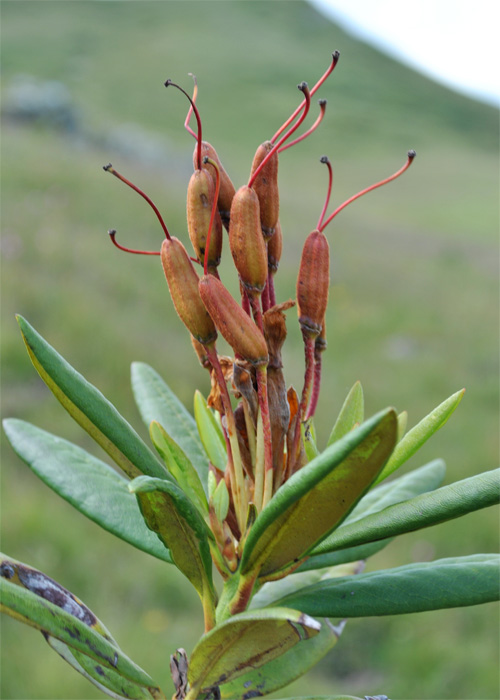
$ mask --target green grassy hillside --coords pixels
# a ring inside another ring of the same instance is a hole
[[[190,349],[186,331],[175,314],[158,260],[121,254],[110,245],[106,231],[113,226],[126,246],[154,249],[160,245],[162,231],[142,200],[100,169],[108,161],[145,189],[161,209],[171,232],[185,240],[185,188],[190,177],[193,140],[183,129],[187,101],[180,93],[162,87],[169,77],[191,90],[190,71],[197,74],[204,136],[215,145],[236,186],[246,181],[256,146],[273,134],[298,103],[297,82],[315,83],[337,48],[342,54],[335,72],[316,96],[329,99],[325,121],[311,139],[284,153],[280,162],[281,214],[286,246],[276,284],[280,301],[293,295],[302,241],[315,226],[326,192],[326,173],[318,158],[328,153],[334,168],[334,204],[400,167],[409,148],[417,149],[417,161],[402,179],[352,205],[330,227],[332,276],[324,386],[316,424],[323,443],[348,390],[357,378],[362,380],[369,414],[389,404],[409,411],[409,425],[463,385],[466,397],[450,422],[417,457],[420,463],[439,455],[447,461],[449,482],[495,466],[498,458],[498,115],[494,109],[444,89],[342,32],[304,2],[144,1],[2,2],[2,101],[2,415],[23,418],[95,450],[38,379],[23,348],[13,313],[21,313],[139,429],[139,418],[128,387],[130,362],[138,359],[154,366],[189,407],[196,387],[208,392],[206,377]],[[201,632],[198,601],[177,573],[109,536],[58,499],[19,462],[2,436],[2,550],[45,571],[77,594],[104,620],[126,652],[168,689],[168,655],[181,645],[190,650]],[[407,617],[351,621],[336,649],[308,679],[277,695],[386,694],[393,699],[493,700],[498,697],[498,606],[493,605]],[[39,634],[7,618],[3,622],[1,698],[96,698],[100,695],[51,652]],[[382,567],[439,557],[494,550],[498,544],[498,517],[491,511],[399,539],[368,565]],[[286,379],[300,388],[303,371],[301,337],[292,311],[285,355]],[[39,88],[36,120],[18,91],[28,83]],[[236,283],[226,250],[221,275],[232,289]],[[45,102],[55,95],[62,101],[54,113]]]

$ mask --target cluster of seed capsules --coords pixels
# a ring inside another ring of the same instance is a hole
[[[195,139],[194,168],[187,190],[187,224],[194,255],[190,254],[180,240],[171,236],[157,208],[150,198],[109,164],[104,168],[140,194],[152,207],[166,235],[160,251],[143,251],[126,248],[116,242],[116,230],[109,231],[113,243],[123,251],[160,256],[171,296],[177,313],[191,335],[191,341],[202,365],[210,372],[212,388],[208,402],[219,413],[227,449],[227,465],[224,472],[211,465],[209,519],[226,567],[235,571],[244,539],[256,517],[284,482],[307,463],[303,435],[316,409],[321,379],[321,356],[326,347],[325,317],[330,280],[329,246],[324,230],[339,212],[358,197],[396,178],[408,168],[416,153],[410,150],[405,164],[391,176],[357,193],[326,216],[332,187],[332,168],[326,155],[320,160],[328,166],[329,181],[326,199],[316,229],[305,238],[297,281],[296,299],[277,304],[274,282],[280,259],[283,239],[279,218],[278,159],[282,151],[307,137],[320,123],[325,113],[326,100],[319,100],[320,114],[310,129],[291,142],[291,136],[305,120],[310,108],[311,98],[337,65],[339,53],[334,51],[330,65],[311,90],[305,82],[297,86],[304,95],[296,109],[270,140],[259,145],[254,158],[248,183],[236,190],[223,167],[213,146],[202,139],[201,119],[196,104],[197,89],[196,80],[192,97],[169,79],[164,85],[177,87],[191,102],[184,126]],[[304,383],[300,397],[292,386],[287,390],[283,373],[281,350],[286,337],[285,311],[296,304],[306,353]],[[240,281],[240,299],[235,299],[221,281],[218,272],[224,234],[223,227],[228,231],[229,246]],[[221,357],[215,348],[219,332],[234,351],[234,358]],[[197,123],[196,133],[188,124],[194,112]]]

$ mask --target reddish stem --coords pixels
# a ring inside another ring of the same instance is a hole
[[[249,297],[246,290],[240,282],[240,288],[242,299],[242,306],[243,310],[247,313],[248,316],[251,316],[251,311]]]
[[[312,97],[318,89],[328,77],[334,69],[339,59],[340,54],[337,50],[332,55],[332,62],[327,70],[310,91],[310,96]],[[304,99],[290,117],[285,122],[275,134],[270,141],[273,143],[295,118],[306,103]]]
[[[311,96],[306,82],[303,82],[296,87],[305,94],[305,107],[302,114],[295,124],[290,129],[273,147],[267,154],[253,173],[248,183],[248,187],[252,186],[256,178],[268,161],[280,147],[291,136],[304,120],[309,110]]]
[[[178,89],[186,96],[190,103],[196,118],[197,122],[197,169],[201,171],[202,163],[202,158],[201,154],[202,148],[202,128],[200,115],[195,103],[183,88],[169,79],[163,84],[167,87],[172,86]]]
[[[308,420],[313,417],[316,410],[320,392],[322,363],[321,354],[319,354],[315,356],[314,367],[314,376],[313,387],[309,406],[305,420]]]
[[[117,233],[115,229],[110,229],[108,232],[113,244],[119,249],[125,252],[134,254],[147,255],[155,255],[159,256],[161,254],[160,251],[147,251],[128,248],[123,246],[116,241],[116,233]]]
[[[267,284],[269,291],[269,299],[270,307],[276,305],[276,297],[274,283],[274,276],[270,273],[268,273],[268,279]]]
[[[164,231],[166,238],[170,239],[171,237],[166,226],[162,217],[158,209],[152,200],[139,188],[113,168],[114,167],[110,163],[102,168],[107,172],[109,172],[112,174],[136,192],[147,201],[155,213]]]
[[[248,295],[253,315],[254,320],[257,326],[264,336],[263,320],[260,299],[260,295],[250,294],[252,295]]]
[[[326,110],[327,101],[323,99],[318,102],[320,106],[320,113],[314,123],[306,132],[289,143],[286,144],[279,148],[278,153],[281,153],[285,150],[293,146],[307,138],[308,136],[316,130],[322,121],[325,114]]]
[[[322,230],[320,228],[328,207],[331,195],[332,190],[333,178],[333,172],[331,164],[327,156],[322,156],[319,162],[326,164],[328,169],[329,177],[329,181],[328,185],[327,194],[323,208],[319,218],[317,226],[317,230]]]
[[[357,199],[371,191],[388,183],[397,178],[407,170],[416,156],[416,152],[411,149],[408,153],[407,161],[399,170],[392,175],[362,190],[348,199],[342,204],[328,217],[319,230],[323,231],[338,213],[351,203]]]
[[[314,370],[314,354],[315,338],[303,332],[305,355],[305,367],[304,384],[298,412],[297,422],[295,432],[292,453],[294,457],[297,453],[301,432],[301,425],[305,418],[311,392]]]
[[[184,126],[187,131],[197,140],[197,136],[196,134],[189,125],[190,118],[193,112],[193,108],[191,103],[185,120]],[[194,86],[192,98],[192,102],[195,103],[196,101],[198,89],[196,76],[191,73],[187,74],[192,77],[194,82]]]
[[[269,289],[269,280],[270,276],[268,273],[268,276],[267,281],[261,296],[262,302],[262,306],[263,312],[265,312],[271,307]]]

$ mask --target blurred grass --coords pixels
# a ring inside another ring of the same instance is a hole
[[[326,173],[316,160],[326,152],[334,163],[336,203],[400,166],[409,147],[417,149],[418,159],[403,179],[354,204],[331,225],[332,288],[328,319],[329,348],[325,356],[325,380],[318,413],[318,434],[323,442],[349,388],[357,378],[363,382],[369,414],[390,403],[409,412],[409,425],[462,385],[468,388],[463,402],[449,424],[412,461],[413,466],[440,455],[448,462],[448,482],[496,466],[498,456],[498,143],[496,110],[445,90],[349,37],[302,2],[37,2],[4,2],[2,6],[2,71],[5,90],[22,74],[65,83],[78,110],[78,132],[66,136],[41,124],[4,123],[2,145],[2,414],[24,418],[95,450],[40,382],[22,347],[13,313],[21,313],[137,427],[140,422],[129,389],[129,362],[140,359],[154,366],[189,407],[195,387],[209,388],[175,313],[157,260],[119,254],[107,241],[106,229],[116,227],[124,244],[152,249],[159,245],[161,230],[142,200],[100,170],[109,160],[150,194],[163,212],[171,232],[185,239],[185,189],[191,170],[192,141],[182,128],[187,104],[182,96],[161,86],[168,76],[190,89],[189,70],[197,73],[204,130],[237,185],[245,181],[256,145],[271,135],[297,104],[296,84],[306,78],[311,86],[326,67],[333,49],[342,51],[339,66],[317,96],[329,98],[326,118],[319,132],[280,159],[281,217],[287,242],[276,284],[280,300],[293,295],[302,241],[316,223],[326,188]],[[51,575],[82,598],[109,627],[127,652],[169,691],[168,657],[179,645],[191,650],[201,631],[199,602],[177,573],[100,531],[44,487],[14,455],[2,436],[2,549]],[[393,698],[483,700],[498,698],[498,605],[403,617],[350,621],[336,650],[306,679],[275,695],[384,693]],[[3,698],[98,698],[100,694],[51,653],[41,636],[9,619],[3,619],[1,694]],[[494,550],[498,544],[498,517],[492,510],[397,540],[368,566],[385,567],[422,559]],[[300,387],[303,372],[301,338],[291,311],[285,357],[287,380]],[[151,143],[166,155],[164,164],[139,156]],[[222,275],[233,289],[237,283],[226,253]]]

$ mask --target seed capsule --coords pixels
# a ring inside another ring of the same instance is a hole
[[[253,182],[252,187],[258,196],[260,207],[260,216],[262,232],[266,240],[271,238],[275,232],[275,228],[278,220],[279,212],[278,164],[278,152],[276,151],[268,160]],[[272,141],[266,141],[258,147],[252,165],[251,176],[273,147]]]
[[[215,190],[213,179],[207,170],[195,170],[189,182],[187,193],[187,222],[190,239],[199,262],[203,265],[205,257],[205,251]],[[215,270],[220,262],[222,246],[222,225],[220,215],[216,212],[211,233],[207,264],[209,269]]]
[[[219,168],[220,178],[220,188],[218,200],[218,208],[221,220],[226,229],[229,229],[230,212],[232,200],[235,193],[235,188],[232,182],[220,161],[215,149],[210,143],[203,141],[201,146],[202,162],[204,157],[207,156],[216,162]],[[202,167],[208,171],[215,180],[214,168],[209,164],[203,164]],[[197,148],[195,148],[193,159],[195,169],[198,167],[197,162]]]
[[[212,275],[206,275],[199,280],[199,292],[204,304],[217,328],[236,354],[240,355],[243,359],[255,366],[267,364],[268,358],[267,346],[263,335],[249,316],[234,299],[221,282]]]
[[[324,234],[316,229],[307,237],[303,249],[296,290],[299,321],[304,336],[315,338],[321,331],[328,300],[329,282],[329,244]]]
[[[216,328],[200,297],[198,286],[199,278],[183,245],[175,236],[163,241],[161,252],[161,260],[174,306],[180,318],[195,339],[204,345],[208,345],[214,342],[217,336]]]
[[[234,262],[240,276],[241,281],[247,291],[251,294],[260,293],[265,287],[268,271],[267,250],[261,229],[259,210],[259,201],[257,195],[253,189],[247,186],[242,186],[236,193],[233,199],[231,208],[229,234],[229,243]]]
[[[272,276],[277,272],[282,252],[283,244],[283,236],[280,222],[278,220],[276,224],[274,235],[268,240],[268,264],[269,272]]]

